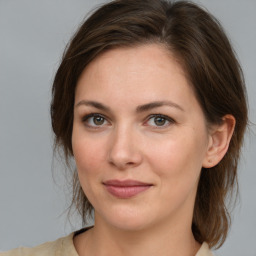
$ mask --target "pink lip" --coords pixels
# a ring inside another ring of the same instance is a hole
[[[130,198],[148,189],[153,185],[151,184],[133,180],[122,180],[124,181],[116,180],[109,180],[105,182],[103,182],[103,183],[109,193],[118,198],[124,198],[122,199]]]

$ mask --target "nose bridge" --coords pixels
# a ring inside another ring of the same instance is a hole
[[[126,123],[122,123],[114,128],[112,133],[109,150],[109,159],[110,163],[114,165],[120,169],[122,169],[133,166],[136,166],[140,163],[142,158],[139,150],[139,146],[136,140],[137,131],[136,130],[133,126]]]

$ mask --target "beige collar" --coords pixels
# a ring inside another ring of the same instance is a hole
[[[56,254],[56,256],[79,256],[74,246],[73,239],[75,233],[71,233],[71,234],[67,236],[60,239],[61,244],[60,249]],[[199,250],[195,256],[213,256],[213,254],[209,248],[208,244],[205,241],[201,246]]]

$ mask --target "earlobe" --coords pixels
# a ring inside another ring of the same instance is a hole
[[[229,144],[233,134],[235,126],[236,121],[233,115],[226,115],[221,119],[223,120],[222,124],[214,126],[212,128],[209,135],[210,136],[208,146],[207,152],[205,158],[203,162],[203,167],[205,168],[209,168],[213,167],[219,163],[222,159],[228,150]]]

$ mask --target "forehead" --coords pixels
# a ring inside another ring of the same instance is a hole
[[[145,44],[137,45],[129,47],[119,47],[107,50],[100,54],[90,63],[87,65],[86,70],[100,63],[103,65],[113,61],[118,62],[120,64],[129,66],[132,70],[133,67],[137,69],[139,68],[139,64],[144,64],[139,71],[145,71],[149,67],[148,64],[152,64],[152,66],[156,66],[162,67],[166,61],[171,62],[179,69],[183,71],[176,57],[172,52],[168,50],[164,44],[150,43],[152,44]],[[138,58],[140,60],[138,63]],[[118,68],[118,66],[115,67]]]
[[[149,44],[135,47],[118,48],[109,50],[96,57],[85,69],[82,73],[78,82],[76,90],[76,102],[88,97],[94,100],[100,99],[111,102],[112,105],[114,100],[120,99],[129,103],[133,101],[136,104],[144,104],[145,102],[154,101],[173,100],[174,102],[178,100],[181,104],[185,103],[189,106],[189,102],[193,103],[195,99],[193,91],[186,77],[184,70],[177,59],[164,46],[156,44]]]
[[[104,84],[109,83],[118,83],[118,77],[120,81],[126,81],[138,86],[138,82],[144,82],[155,77],[159,83],[163,80],[171,77],[174,80],[180,78],[185,79],[186,74],[175,56],[162,45],[158,44],[148,44],[134,47],[122,47],[109,50],[99,55],[91,62],[87,66],[82,73],[78,81],[78,85],[87,81],[88,85],[90,80],[96,80]]]

